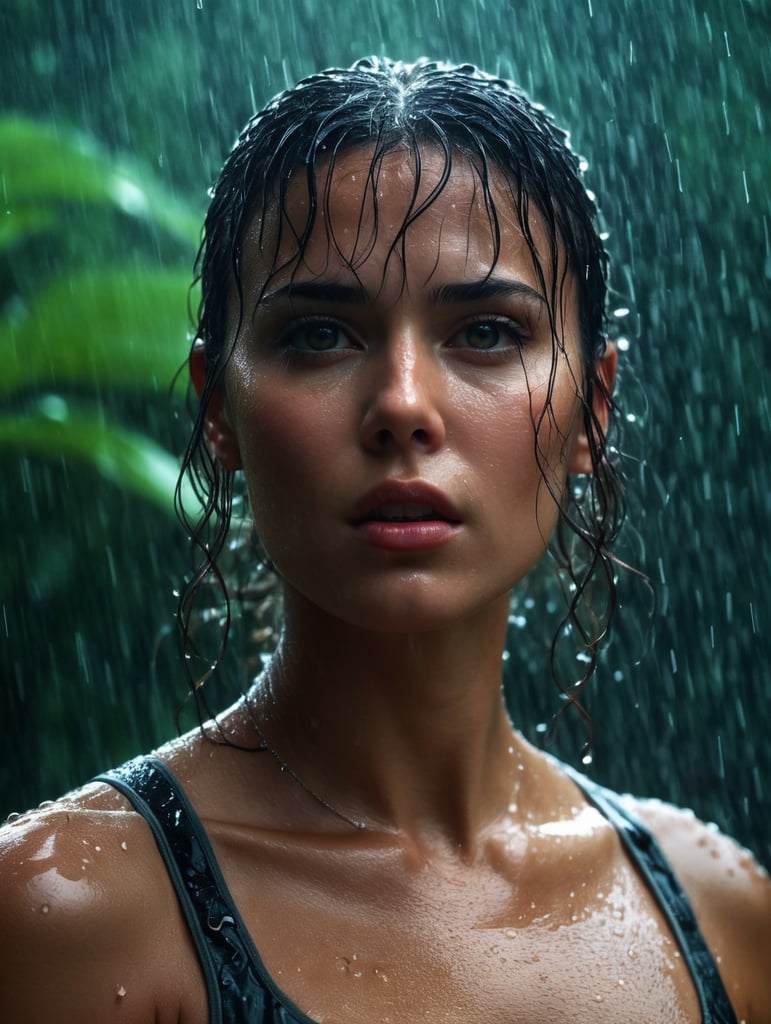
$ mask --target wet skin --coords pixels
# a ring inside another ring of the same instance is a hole
[[[581,379],[574,294],[565,293],[556,358],[542,291],[500,175],[492,183],[502,229],[501,257],[493,268],[488,217],[469,166],[459,159],[440,198],[407,229],[404,251],[391,247],[415,184],[404,153],[385,158],[377,234],[364,187],[370,154],[354,152],[338,160],[326,214],[318,221],[303,260],[267,281],[254,226],[247,243],[246,314],[223,384],[208,410],[208,443],[226,469],[244,468],[259,534],[285,581],[287,625],[279,652],[251,696],[219,717],[220,729],[237,744],[254,747],[257,727],[306,783],[335,807],[367,824],[355,830],[295,783],[272,757],[214,745],[197,732],[161,750],[199,811],[244,918],[277,984],[315,1020],[342,1024],[472,1022],[698,1021],[694,989],[660,913],[623,852],[616,835],[557,766],[513,731],[500,699],[500,665],[510,590],[543,554],[568,472],[588,469],[588,451],[578,418]],[[111,789],[93,785],[4,829],[0,843],[0,925],[18,938],[4,956],[1,982],[10,1019],[32,1021],[204,1022],[207,1001],[197,960],[148,829]],[[741,1019],[766,1022],[771,1001],[767,949],[771,887],[749,856],[684,813],[658,804],[638,804],[688,891]],[[306,195],[299,180],[289,188],[290,215],[296,225],[304,216]],[[435,153],[423,154],[423,198],[440,175]],[[200,386],[206,359],[198,348],[191,367]],[[535,214],[530,227],[540,248],[546,243]],[[355,279],[329,239],[357,266]],[[612,352],[600,369],[611,382]],[[270,300],[253,309],[263,287]]]
[[[344,157],[333,176],[328,209],[321,213],[299,264],[288,241],[276,261],[287,267],[267,283],[258,263],[247,273],[244,323],[226,373],[222,408],[212,408],[218,454],[229,468],[245,468],[258,535],[289,587],[316,606],[361,628],[390,631],[436,629],[497,600],[505,605],[509,589],[541,558],[557,517],[557,503],[568,469],[587,469],[584,449],[573,454],[578,425],[581,366],[573,289],[567,288],[562,348],[553,364],[553,343],[545,299],[519,226],[511,219],[502,221],[501,255],[495,263],[491,229],[475,177],[460,157],[442,194],[394,244],[413,197],[413,172],[403,152],[386,156],[380,175],[377,233],[368,186],[369,153]],[[412,548],[406,527],[401,548],[393,525],[394,551],[383,547],[363,528],[361,503],[378,485],[418,481],[437,489],[453,508],[441,543],[429,550]],[[426,198],[438,180],[443,163],[427,154],[418,202]],[[306,212],[305,183],[298,178],[288,196],[301,217]],[[502,181],[494,191],[497,208],[505,213],[511,206]],[[545,256],[545,237],[534,215],[531,226]],[[534,461],[535,423],[542,420],[538,436],[542,466]],[[250,316],[262,287],[267,293]]]

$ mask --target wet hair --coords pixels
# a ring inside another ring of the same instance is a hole
[[[252,254],[245,235],[259,214],[263,261],[273,257],[265,282],[280,269],[279,251],[286,252],[287,233],[294,238],[295,252],[285,267],[300,261],[320,210],[324,211],[337,158],[357,148],[369,153],[368,190],[377,218],[377,178],[384,156],[399,148],[411,157],[415,178],[413,201],[392,245],[403,244],[408,227],[441,193],[459,156],[473,167],[489,221],[494,253],[490,273],[500,253],[499,215],[491,189],[491,175],[503,176],[548,307],[553,342],[552,387],[563,331],[568,278],[576,289],[582,362],[581,413],[591,452],[592,474],[580,484],[569,480],[563,495],[552,493],[560,505],[559,521],[550,548],[562,578],[567,607],[552,642],[550,665],[561,692],[584,713],[577,695],[596,667],[599,646],[607,631],[616,607],[615,566],[610,548],[623,520],[623,495],[608,440],[594,412],[597,393],[612,411],[613,401],[596,367],[607,346],[605,309],[608,261],[598,227],[596,203],[582,181],[585,164],[571,149],[567,133],[511,82],[485,74],[471,65],[456,66],[423,60],[410,64],[370,57],[345,70],[331,69],[310,77],[282,93],[251,118],[237,140],[212,191],[195,272],[202,288],[196,336],[205,346],[206,377],[183,467],[200,502],[189,516],[178,487],[177,508],[201,560],[180,598],[179,627],[188,678],[196,693],[221,660],[230,627],[232,588],[218,560],[226,552],[234,499],[234,474],[224,471],[207,449],[204,436],[205,410],[227,364],[237,330],[232,329],[234,296],[238,302],[239,327],[244,314],[242,273]],[[196,610],[212,580],[221,591],[220,636],[217,657],[200,662],[193,638]],[[429,149],[444,156],[443,173],[429,195],[418,202],[421,154]],[[308,199],[306,223],[298,226],[286,215],[289,180],[304,174]],[[530,208],[535,208],[549,245],[543,263],[531,232]],[[535,447],[546,485],[551,488],[538,441],[539,427],[553,415],[549,400],[535,426]],[[580,678],[566,678],[556,654],[564,641]],[[269,584],[245,586],[261,598]]]

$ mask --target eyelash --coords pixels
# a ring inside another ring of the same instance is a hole
[[[286,359],[309,357],[315,359],[339,354],[360,347],[351,339],[351,330],[333,319],[313,316],[296,320],[288,328],[281,332],[276,340],[276,345],[283,352]],[[448,343],[449,348],[472,354],[476,358],[500,360],[514,350],[519,351],[528,339],[527,332],[514,321],[506,317],[493,315],[485,315],[468,321],[453,333]],[[317,349],[299,346],[295,343],[302,332],[315,329],[339,333],[349,344],[326,349]],[[495,347],[487,349],[456,343],[458,338],[471,329],[485,326],[493,326],[502,336],[497,339]],[[499,341],[509,342],[502,345],[496,344]]]
[[[508,341],[508,344],[487,349],[483,348],[476,348],[470,345],[456,345],[452,346],[477,355],[491,358],[505,356],[511,349],[520,350],[528,339],[527,333],[514,321],[506,317],[487,315],[469,321],[455,333],[454,338],[475,327],[486,326],[494,326],[502,336],[499,340]]]
[[[337,332],[348,340],[350,349],[354,347],[350,342],[350,331],[334,320],[320,317],[308,317],[296,320],[285,330],[281,332],[276,342],[277,346],[288,356],[322,356],[346,351],[346,347],[337,347],[330,349],[317,349],[300,347],[292,343],[302,332],[315,328],[328,330]]]

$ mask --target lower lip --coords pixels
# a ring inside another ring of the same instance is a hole
[[[366,521],[356,524],[355,528],[358,536],[368,544],[382,549],[396,551],[419,551],[433,549],[446,543],[458,532],[458,524],[440,520],[421,521],[392,522],[382,521]]]

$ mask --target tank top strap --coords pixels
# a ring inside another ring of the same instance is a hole
[[[688,898],[650,830],[626,809],[617,794],[593,781],[564,763],[562,768],[583,792],[600,813],[612,824],[659,906],[678,945],[693,982],[699,1001],[703,1024],[737,1024],[737,1020],[716,965],[699,927]]]
[[[195,946],[202,969],[207,992],[210,1024],[313,1024],[309,1018],[283,998],[273,984],[257,952],[225,882],[203,826],[182,788],[171,772],[159,759],[139,757],[98,776],[93,780],[105,782],[123,794],[149,826],[167,870]]]

